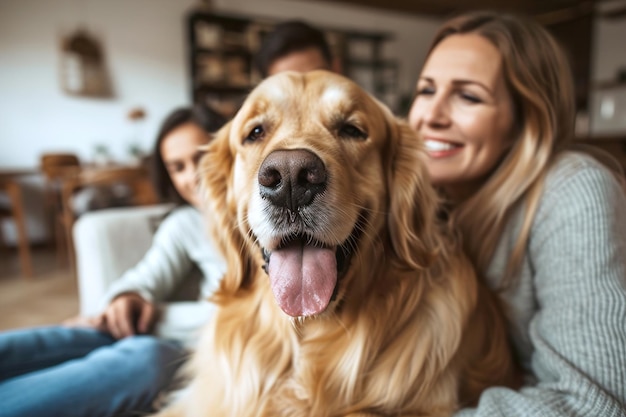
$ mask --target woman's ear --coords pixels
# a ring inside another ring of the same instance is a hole
[[[233,197],[233,193],[228,190],[232,187],[233,168],[235,155],[229,144],[231,121],[215,134],[214,138],[206,148],[206,153],[201,159],[199,172],[200,178],[200,185],[204,192],[206,200],[206,216],[208,220],[210,234],[227,263],[227,271],[221,283],[220,289],[216,294],[217,299],[221,295],[234,294],[242,285],[250,267],[250,261],[242,254],[243,240],[237,225],[236,202]]]
[[[423,142],[417,133],[405,122],[394,118],[389,121],[389,129],[391,148],[389,159],[387,176],[389,195],[389,203],[388,224],[391,242],[395,256],[401,265],[411,268],[424,268],[429,266],[435,253],[437,244],[435,237],[436,218],[438,199],[435,191],[431,184],[425,162],[426,155],[423,149]]]

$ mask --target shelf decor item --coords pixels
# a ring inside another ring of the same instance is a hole
[[[130,143],[128,147],[128,152],[130,159],[129,163],[133,166],[140,166],[142,163],[145,156],[143,151],[141,147],[138,143]]]
[[[141,129],[143,126],[143,122],[146,117],[146,111],[141,107],[132,107],[127,114],[127,119],[131,122],[133,133],[127,148],[131,165],[140,166],[145,156],[145,155],[140,145],[141,141]]]
[[[101,166],[101,167],[109,165],[113,162],[107,145],[101,143],[94,146],[93,161],[94,166]]]

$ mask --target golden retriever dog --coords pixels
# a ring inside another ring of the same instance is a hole
[[[186,368],[191,375],[189,384],[175,402],[161,412],[163,416],[207,417],[212,416],[448,416],[460,407],[475,403],[480,392],[488,386],[513,384],[515,374],[503,323],[494,299],[479,284],[471,265],[438,218],[437,196],[428,179],[421,142],[407,124],[393,117],[389,110],[348,79],[328,72],[317,71],[304,74],[289,72],[270,77],[253,90],[233,120],[217,133],[201,162],[201,176],[208,200],[212,234],[228,262],[228,271],[214,299],[219,309],[204,331],[196,351]]]

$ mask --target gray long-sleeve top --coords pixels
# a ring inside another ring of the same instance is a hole
[[[164,311],[164,315],[172,319],[160,321],[166,327],[157,327],[156,333],[164,337],[178,340],[192,347],[197,333],[213,311],[213,306],[207,300],[217,288],[226,270],[226,263],[208,236],[208,232],[200,212],[191,206],[184,206],[175,209],[164,219],[155,234],[150,248],[140,262],[111,284],[104,298],[103,308],[120,294],[130,292],[137,293],[150,302],[159,303],[167,301],[190,274],[196,266],[202,275],[200,282],[199,301],[168,306]]]
[[[529,377],[527,385],[518,391],[497,387],[484,391],[476,409],[461,410],[456,416],[491,416],[584,417],[626,416],[626,198],[620,186],[609,171],[591,157],[576,153],[564,153],[546,178],[544,192],[532,226],[518,284],[502,294],[509,309],[509,326],[515,348]],[[521,225],[521,211],[510,221],[491,262],[487,275],[489,286],[498,287]]]

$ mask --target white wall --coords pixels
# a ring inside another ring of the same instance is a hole
[[[127,148],[135,135],[144,149],[150,146],[157,126],[163,115],[175,106],[187,103],[188,99],[184,58],[184,37],[183,14],[193,0],[53,0],[0,0],[0,166],[36,167],[41,153],[45,151],[68,150],[76,152],[86,159],[91,158],[96,143],[106,143],[114,155],[120,159],[128,158]],[[116,96],[111,100],[72,97],[64,94],[59,84],[59,35],[65,31],[76,29],[81,23],[101,37]],[[127,122],[126,115],[132,106],[144,106],[148,116],[139,133]]]

